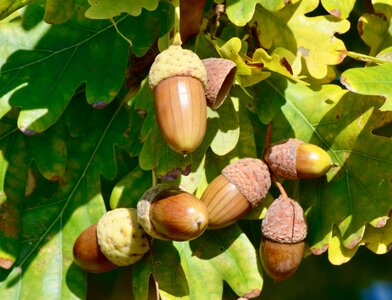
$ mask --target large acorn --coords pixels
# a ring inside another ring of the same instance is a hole
[[[147,190],[137,204],[138,221],[147,233],[154,238],[165,240],[184,241],[195,239],[203,233],[207,227],[208,223],[207,213],[205,204],[192,194],[173,187],[169,187],[164,184],[159,184]]]
[[[201,143],[205,135],[207,120],[207,106],[205,94],[205,87],[207,83],[207,72],[202,62],[195,53],[180,46],[173,45],[159,54],[152,65],[149,74],[149,84],[154,93],[155,99],[155,106],[157,121],[162,135],[170,147],[177,152],[186,154],[196,149]]]
[[[208,229],[219,229],[230,225],[234,223],[244,215],[251,209],[259,205],[262,199],[266,196],[271,185],[271,179],[267,165],[259,159],[251,158],[243,158],[234,162],[227,166],[222,170],[221,175],[217,176],[208,186],[200,198],[206,204],[209,221]]]
[[[305,143],[303,141],[296,139],[289,139],[272,145],[266,149],[264,159],[274,174],[283,178],[289,179],[312,178],[320,177],[327,173],[333,165],[330,157],[326,151],[319,147],[313,144]]]
[[[263,238],[260,247],[260,255],[263,266],[267,274],[276,281],[281,281],[291,276],[298,268],[302,260],[304,253],[305,238],[307,234],[307,227],[302,208],[297,202],[290,198],[281,196],[272,203],[268,209],[265,217],[262,222],[262,232]]]
[[[87,272],[92,272],[96,273],[109,271],[119,266],[126,266],[135,263],[141,259],[150,248],[148,238],[142,228],[137,222],[137,216],[136,209],[132,208],[118,208],[108,212],[101,217],[97,224],[92,225],[83,231],[75,241],[73,249],[73,255],[75,263]]]

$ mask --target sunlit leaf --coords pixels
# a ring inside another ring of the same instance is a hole
[[[15,11],[22,7],[23,7],[29,4],[32,0],[2,0],[0,3],[0,20],[3,19],[11,14]]]
[[[348,17],[354,6],[355,2],[355,0],[321,0],[321,2],[324,8],[332,15],[342,19],[348,18]]]
[[[348,89],[356,93],[367,95],[377,95],[385,97],[385,102],[380,108],[381,111],[392,110],[392,63],[385,63],[379,66],[375,66],[364,68],[359,68],[349,69],[342,73],[341,77],[341,81],[346,87]]]
[[[124,12],[129,14],[133,16],[137,16],[141,14],[143,8],[151,11],[155,10],[158,6],[158,0],[152,0],[130,1],[122,0],[118,1],[110,0],[90,0],[88,1],[91,6],[86,12],[86,17],[94,19],[108,19],[115,16],[119,15]]]
[[[256,11],[251,23],[257,27],[258,36],[261,44],[266,48],[272,50],[278,47],[282,47],[292,52],[296,56],[298,64],[303,59],[310,74],[316,78],[322,78],[326,76],[329,65],[335,65],[341,62],[344,58],[346,49],[343,41],[335,37],[336,33],[345,33],[349,28],[350,23],[346,20],[338,20],[332,16],[322,16],[308,17],[306,14],[313,11],[318,5],[318,0],[310,0],[288,5],[284,8],[276,12],[271,12],[258,5]],[[303,65],[302,69],[306,68]]]

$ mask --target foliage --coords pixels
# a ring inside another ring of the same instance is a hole
[[[294,137],[316,144],[327,150],[336,166],[324,178],[283,183],[288,193],[304,207],[309,228],[307,255],[328,253],[329,262],[338,265],[348,262],[362,245],[379,254],[387,253],[392,243],[392,225],[389,216],[392,206],[392,145],[390,132],[392,119],[391,94],[392,6],[381,0],[373,0],[371,5],[364,5],[362,1],[304,0],[300,1],[226,0],[224,13],[220,12],[213,1],[207,1],[200,34],[183,44],[201,57],[222,57],[230,59],[237,64],[236,83],[223,105],[217,110],[208,109],[207,132],[202,144],[196,151],[186,156],[173,152],[165,143],[156,124],[153,95],[145,80],[149,67],[158,51],[166,47],[175,23],[174,5],[169,0],[133,1],[51,1],[3,1],[0,7],[0,154],[0,299],[26,299],[33,293],[37,298],[62,299],[87,298],[87,275],[72,262],[72,245],[81,231],[97,221],[107,209],[134,206],[154,180],[175,180],[182,189],[200,195],[226,164],[241,157],[262,157],[268,124],[272,124],[272,142]],[[142,260],[118,276],[132,284],[125,298],[146,299],[155,287],[150,281],[151,273],[156,281],[162,299],[222,299],[222,294],[254,297],[262,288],[264,280],[257,251],[260,241],[260,220],[278,190],[272,188],[263,205],[238,223],[218,231],[208,231],[199,238],[189,242],[154,241],[153,250]],[[109,296],[119,299],[120,290]]]

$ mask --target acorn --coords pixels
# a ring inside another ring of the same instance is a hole
[[[88,272],[97,273],[106,272],[114,269],[118,267],[118,266],[109,261],[106,257],[102,252],[98,243],[97,238],[97,231],[96,233],[97,224],[93,224],[84,230],[78,237],[74,242],[73,251],[73,257],[74,261],[79,267]]]
[[[267,165],[261,159],[247,158],[242,158],[225,167],[217,177],[211,182],[203,193],[201,199],[205,204],[207,208],[209,222],[208,229],[219,229],[230,225],[234,223],[253,208],[258,206],[263,198],[265,198],[271,185],[271,179]]]
[[[329,171],[334,164],[332,162],[330,157],[326,151],[319,147],[313,144],[305,143],[303,141],[296,139],[289,139],[272,145],[266,149],[264,159],[274,174],[283,178],[290,179],[296,179],[315,178],[323,176]]]
[[[207,75],[206,70],[202,62],[195,53],[180,46],[172,45],[166,50],[157,55],[149,73],[149,84],[154,93],[155,101],[156,118],[161,133],[166,142],[174,151],[185,154],[193,151],[200,145],[205,135],[207,122],[207,107],[205,93],[205,87],[207,83]]]
[[[307,233],[307,227],[303,211],[300,205],[294,200],[285,196],[281,196],[272,203],[268,209],[265,217],[262,222],[262,232],[263,238],[259,248],[262,264],[267,274],[276,281],[281,281],[286,279],[292,275],[298,268],[302,260],[304,253],[305,240]]]
[[[169,187],[164,184],[159,184],[147,190],[137,204],[138,221],[147,233],[154,238],[163,240],[186,241],[194,239],[201,235],[207,227],[208,223],[207,213],[205,205],[194,195],[174,187]]]
[[[208,58],[202,60],[207,72],[207,84],[205,92],[207,100],[207,105],[213,109],[217,109],[222,105],[228,94],[230,89],[232,86],[234,81],[237,68],[235,63],[231,60],[220,58]]]

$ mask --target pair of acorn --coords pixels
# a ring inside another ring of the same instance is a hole
[[[207,229],[220,229],[234,223],[253,208],[259,205],[261,201],[267,194],[271,184],[269,169],[277,175],[287,178],[289,173],[290,179],[319,177],[326,173],[332,165],[328,153],[316,146],[292,139],[282,143],[273,145],[266,151],[265,160],[268,166],[262,160],[251,158],[239,159],[223,169],[220,175],[212,181],[199,199],[191,194],[163,184],[157,185],[147,190],[135,208],[119,208],[108,212],[99,221],[97,225],[93,225],[83,231],[74,244],[74,259],[77,265],[89,272],[104,272],[119,266],[129,265],[140,260],[150,247],[149,236],[165,240],[186,241],[198,237]],[[281,280],[294,273],[302,259],[306,232],[306,225],[302,209],[294,200],[282,196],[275,200],[268,210],[262,224],[262,230],[264,239],[259,249],[264,267],[269,275],[276,280]],[[280,163],[286,160],[286,165]]]

